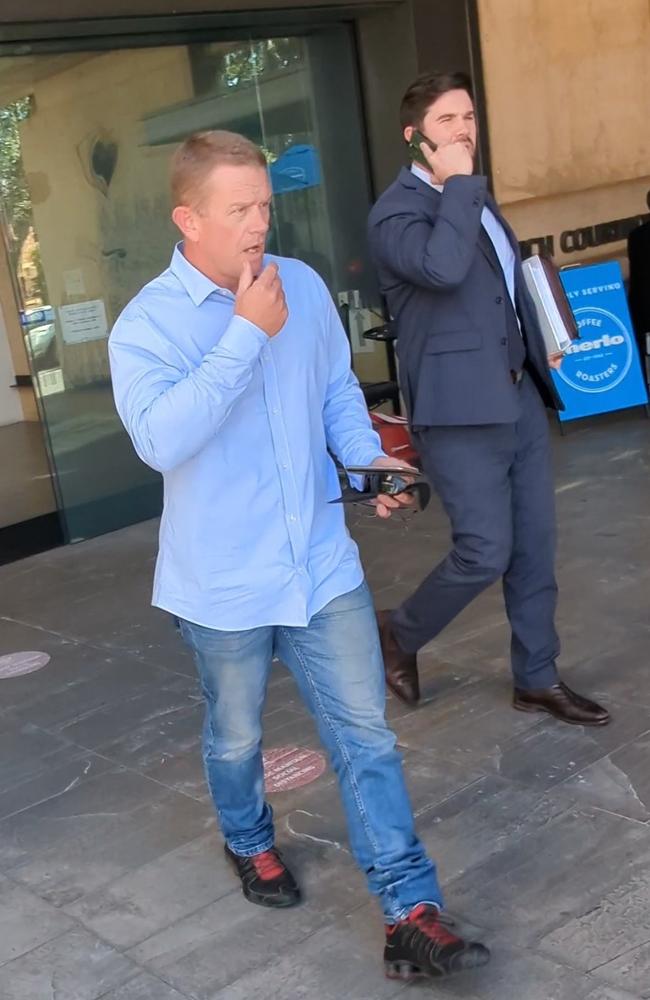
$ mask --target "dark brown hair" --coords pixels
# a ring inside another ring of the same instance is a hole
[[[455,90],[464,90],[473,98],[471,77],[461,70],[453,72],[430,72],[422,74],[409,86],[402,99],[400,110],[400,121],[403,129],[407,126],[420,127],[428,110],[435,101],[446,93]]]
[[[260,148],[244,136],[224,130],[214,130],[194,133],[185,140],[172,155],[170,176],[172,207],[180,205],[193,205],[200,200],[202,188],[213,169],[221,164],[267,166],[264,154]]]

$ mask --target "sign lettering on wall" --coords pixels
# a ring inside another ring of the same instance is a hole
[[[632,230],[644,223],[650,221],[650,213],[645,213],[579,228],[563,230],[559,236],[559,247],[563,254],[570,254],[626,240]],[[535,254],[540,254],[554,257],[556,250],[556,237],[552,234],[530,238],[519,242],[523,258]]]

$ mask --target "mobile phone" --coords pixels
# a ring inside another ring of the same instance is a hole
[[[410,141],[408,143],[409,151],[412,159],[429,170],[430,166],[420,148],[420,144],[426,144],[434,153],[437,148],[436,143],[429,139],[417,129],[413,131]]]

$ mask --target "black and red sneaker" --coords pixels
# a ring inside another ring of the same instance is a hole
[[[420,903],[405,919],[394,925],[386,927],[386,945],[384,955],[385,969],[387,978],[409,981],[419,978],[446,976],[485,965],[489,962],[490,952],[484,945],[474,942],[467,942],[454,934],[441,922],[439,911],[435,906]]]
[[[225,844],[225,853],[241,880],[243,893],[247,900],[259,905],[277,908],[294,906],[302,900],[300,890],[293,876],[284,863],[278,850],[274,848],[250,857],[238,856]]]

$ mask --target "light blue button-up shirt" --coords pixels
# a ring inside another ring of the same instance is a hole
[[[507,235],[503,227],[489,207],[484,205],[481,216],[481,223],[493,245],[501,266],[509,295],[516,313],[515,282],[515,255]],[[411,168],[413,173],[427,184],[440,192],[444,190],[443,186],[434,184],[429,173],[414,162]]]
[[[109,349],[116,407],[141,459],[164,476],[164,502],[153,594],[154,605],[199,625],[222,630],[242,630],[264,625],[304,626],[328,602],[360,585],[364,577],[357,548],[346,529],[343,506],[327,502],[340,495],[338,476],[328,448],[347,466],[369,464],[383,452],[371,425],[362,392],[350,367],[349,345],[331,297],[318,275],[299,260],[267,256],[278,265],[290,314],[283,329],[274,339],[234,312],[234,293],[219,287],[187,261],[178,246],[168,269],[141,290],[120,315],[110,336]]]

